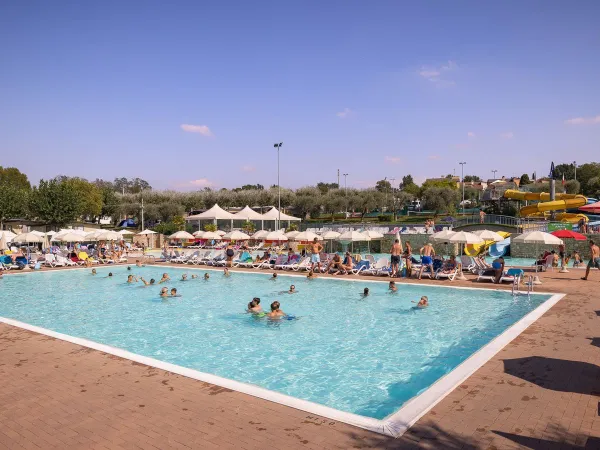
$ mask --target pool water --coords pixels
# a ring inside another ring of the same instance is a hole
[[[271,273],[234,273],[228,278],[212,270],[210,280],[178,281],[182,273],[203,275],[204,270],[169,267],[133,267],[130,273],[123,267],[98,268],[98,275],[92,276],[89,270],[47,272],[8,276],[0,280],[0,315],[70,335],[80,337],[193,369],[248,383],[352,413],[383,420],[547,299],[548,295],[539,295],[512,297],[508,292],[399,284],[399,292],[392,294],[388,292],[386,283],[323,279],[310,280],[279,274],[276,281],[269,280]],[[264,309],[274,300],[279,300],[283,311],[296,316],[296,320],[270,320],[245,313],[246,305],[256,295]],[[125,281],[129,273],[158,280],[163,272],[168,272],[173,280],[160,286],[177,287],[181,298],[159,298],[159,286],[142,287],[140,282],[129,286]],[[430,308],[415,311],[415,303],[423,295],[429,296]],[[290,284],[295,284],[298,294],[286,294]],[[370,287],[371,294],[365,298],[360,295],[364,287]],[[109,270],[115,275],[111,278],[106,277]]]

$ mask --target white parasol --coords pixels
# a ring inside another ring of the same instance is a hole
[[[222,239],[227,240],[236,240],[234,241],[242,240],[246,240],[250,239],[250,236],[240,231],[232,231],[228,233],[227,233],[222,236]]]

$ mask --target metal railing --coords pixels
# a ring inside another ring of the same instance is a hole
[[[529,231],[547,231],[549,222],[532,219],[527,219],[510,216],[488,214],[482,217],[476,214],[464,217],[452,223],[453,228],[458,228],[470,225],[492,225],[505,226],[515,228],[520,232]]]

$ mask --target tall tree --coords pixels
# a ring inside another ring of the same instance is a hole
[[[339,188],[339,185],[336,183],[331,183],[319,182],[318,184],[317,182],[317,187],[322,194],[325,194],[330,190]]]
[[[80,197],[71,183],[64,182],[55,178],[51,180],[41,180],[38,186],[33,188],[29,200],[29,208],[31,216],[47,224],[55,226],[64,226],[80,218],[79,203]]]
[[[375,189],[380,192],[390,192],[392,188],[391,184],[388,180],[384,179],[384,180],[378,180],[375,186]]]
[[[597,191],[595,186],[595,182],[590,182],[595,178],[600,177],[600,163],[593,162],[595,163],[588,163],[578,166],[577,171],[577,180],[580,181],[582,193],[589,196],[595,196]]]
[[[11,167],[4,168],[0,165],[0,186],[4,186],[9,185],[19,189],[30,190],[31,186],[26,175],[18,170],[17,168]]]
[[[559,164],[555,166],[555,176],[557,180],[561,180],[564,177],[565,180],[569,180],[574,179],[575,175],[575,166],[572,164]]]
[[[525,173],[520,177],[520,181],[519,185],[521,186],[524,186],[531,183],[530,179],[527,173]]]
[[[478,176],[474,175],[465,175],[464,180],[466,182],[480,182],[481,180],[482,179]]]
[[[9,219],[22,217],[26,215],[27,211],[27,207],[28,197],[30,190],[20,188],[11,184],[4,185],[0,185],[0,230],[2,230],[3,222]]]
[[[402,189],[403,189],[407,186],[414,184],[415,184],[413,179],[412,175],[409,174],[402,177],[402,181],[400,187]]]

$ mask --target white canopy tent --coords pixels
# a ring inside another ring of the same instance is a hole
[[[269,221],[275,221],[275,229],[279,229],[280,226],[279,221],[287,221],[289,226],[291,221],[296,221],[300,223],[301,219],[293,216],[291,216],[277,210],[278,209],[274,207],[266,213],[262,215],[264,220]]]
[[[243,220],[243,218],[237,216],[224,210],[217,204],[206,211],[202,213],[186,217],[186,221],[198,221],[199,229],[201,220],[211,220],[216,225],[218,220],[228,220],[231,222],[231,226],[233,229],[233,220]]]
[[[234,214],[238,220],[249,221],[261,221],[261,229],[264,229],[264,218],[262,214],[258,213],[252,209],[247,205],[242,210]]]

